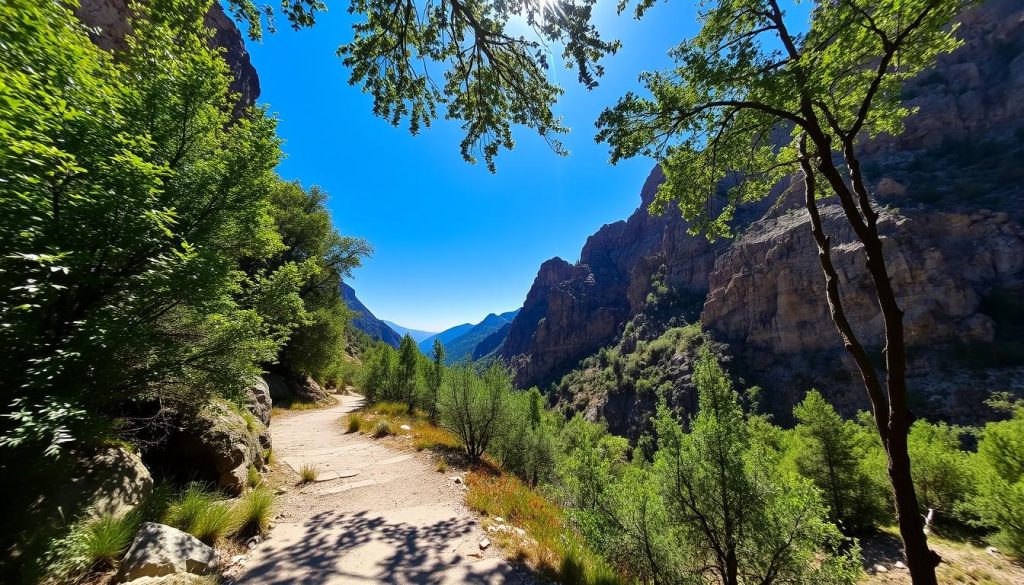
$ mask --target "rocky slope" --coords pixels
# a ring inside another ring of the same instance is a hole
[[[1022,371],[1009,366],[1024,364],[1024,348],[1016,339],[1024,323],[1024,235],[1021,231],[1024,139],[1024,9],[1014,0],[993,0],[961,17],[965,45],[907,87],[906,100],[921,110],[908,119],[906,132],[898,137],[881,136],[866,148],[865,167],[874,182],[876,196],[887,209],[882,222],[888,261],[906,312],[916,409],[932,416],[965,421],[984,416],[982,398],[993,389],[1024,388]],[[626,322],[640,314],[656,286],[675,299],[673,313],[658,318],[688,322],[700,318],[706,331],[729,344],[733,370],[772,396],[766,402],[781,415],[811,386],[818,386],[848,413],[865,403],[828,315],[822,295],[822,279],[798,186],[780,185],[763,203],[740,210],[735,223],[736,240],[713,243],[686,233],[686,224],[675,211],[653,218],[645,211],[663,177],[656,167],[641,190],[641,205],[628,220],[604,226],[588,240],[576,265],[557,258],[544,262],[500,353],[515,369],[519,386],[552,383],[588,355],[620,338]],[[835,252],[848,309],[870,345],[880,346],[881,332],[859,250],[831,204],[821,210],[837,244]]]
[[[245,108],[254,105],[260,94],[259,78],[255,69],[252,65],[241,34],[236,25],[224,11],[219,2],[213,2],[205,18],[205,25],[214,32],[211,44],[223,49],[223,55],[232,72],[233,78],[230,90],[239,95],[235,110],[236,114],[240,114]],[[96,44],[105,49],[112,50],[123,48],[125,36],[130,29],[129,22],[129,0],[80,0],[76,13],[83,23],[96,30],[91,36]]]
[[[353,288],[343,282],[343,298],[348,308],[355,313],[352,322],[355,327],[372,338],[386,343],[397,348],[401,341],[401,336],[385,323],[376,317],[358,298]]]

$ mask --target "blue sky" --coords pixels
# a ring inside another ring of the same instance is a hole
[[[487,314],[520,307],[542,261],[557,255],[574,262],[586,238],[604,224],[626,218],[637,206],[642,185],[654,162],[640,158],[610,166],[606,146],[594,143],[594,121],[601,110],[636,85],[637,73],[666,66],[668,48],[696,32],[695,9],[687,2],[655,6],[639,24],[629,15],[615,16],[613,2],[603,0],[597,10],[597,23],[605,37],[623,40],[623,49],[606,63],[607,73],[598,89],[589,92],[576,83],[574,72],[552,68],[552,75],[568,89],[557,109],[573,132],[564,141],[572,155],[560,158],[525,128],[516,132],[516,150],[500,154],[497,174],[490,174],[484,165],[466,164],[457,149],[462,135],[457,125],[440,120],[416,137],[372,115],[370,98],[347,84],[348,74],[334,50],[350,37],[350,18],[343,3],[318,18],[317,27],[296,32],[286,27],[248,46],[261,80],[263,102],[278,116],[287,157],[278,170],[284,178],[322,187],[330,194],[329,206],[342,233],[367,238],[376,250],[350,281],[360,298],[377,316],[416,329],[438,331],[463,322],[477,322]]]

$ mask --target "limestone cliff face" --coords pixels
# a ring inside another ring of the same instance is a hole
[[[921,108],[906,121],[906,132],[898,137],[880,136],[864,148],[864,165],[884,212],[881,224],[888,264],[903,307],[911,357],[911,383],[919,413],[956,420],[983,417],[981,401],[990,390],[1024,387],[1022,368],[969,369],[957,352],[994,347],[1024,326],[993,307],[994,297],[1024,298],[1024,165],[1024,21],[1024,7],[1016,0],[992,0],[960,17],[964,46],[907,86],[906,102]],[[823,294],[823,279],[797,180],[781,183],[763,204],[748,207],[737,213],[735,240],[712,243],[686,233],[687,225],[674,210],[656,219],[645,211],[663,177],[656,167],[642,189],[640,208],[626,221],[605,226],[589,239],[576,266],[556,258],[544,264],[501,353],[516,369],[520,386],[553,382],[583,358],[620,337],[624,322],[642,312],[655,274],[664,273],[663,284],[682,299],[694,299],[690,314],[685,301],[677,311],[689,321],[699,315],[706,331],[730,346],[732,370],[765,389],[770,409],[784,416],[807,389],[817,386],[848,413],[867,404],[830,318]],[[882,345],[882,328],[861,252],[837,205],[825,203],[821,211],[835,243],[834,254],[848,313],[869,346]],[[609,418],[616,416],[613,402],[633,399],[621,396],[605,404],[590,404]]]
[[[204,19],[205,25],[215,33],[212,42],[214,46],[224,49],[223,55],[233,74],[233,79],[230,89],[239,96],[235,110],[237,114],[255,103],[260,94],[259,78],[255,69],[252,65],[240,31],[224,11],[219,2],[214,1]],[[123,47],[125,37],[129,30],[129,0],[80,0],[76,13],[83,23],[97,30],[91,35],[96,45],[108,50],[115,50]]]

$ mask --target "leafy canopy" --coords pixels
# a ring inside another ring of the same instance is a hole
[[[832,151],[855,143],[863,134],[898,133],[911,109],[900,103],[900,85],[932,64],[937,55],[959,45],[948,21],[971,2],[964,0],[842,0],[814,3],[809,26],[789,16],[776,0],[721,0],[704,4],[699,17],[702,27],[698,35],[679,44],[670,54],[677,64],[670,70],[641,74],[645,95],[630,92],[600,116],[598,139],[609,144],[613,161],[643,155],[659,160],[666,176],[652,207],[658,212],[675,200],[695,231],[706,231],[711,238],[729,235],[728,223],[737,205],[765,197],[778,180],[798,170],[796,139],[801,133],[811,134],[816,154],[831,159]],[[723,204],[711,205],[726,179],[732,179]],[[640,18],[653,2],[645,0],[635,7]]]

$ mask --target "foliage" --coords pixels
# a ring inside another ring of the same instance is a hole
[[[963,429],[942,423],[931,423],[920,419],[912,425],[909,437],[909,451],[913,465],[912,475],[916,491],[920,499],[922,513],[932,508],[949,513],[954,513],[958,506],[970,493],[973,487],[973,472],[970,468],[967,454],[960,450],[961,437]]]
[[[274,121],[257,108],[234,120],[229,68],[210,44],[211,33],[202,22],[210,0],[166,0],[138,5],[125,48],[113,56],[92,44],[86,30],[64,4],[15,0],[0,7],[0,44],[5,48],[0,73],[0,212],[0,342],[7,349],[0,358],[4,434],[0,445],[41,450],[54,455],[74,440],[98,441],[125,430],[124,412],[152,415],[152,408],[200,405],[213,396],[233,397],[283,351],[296,370],[325,377],[338,357],[346,317],[337,285],[370,249],[363,241],[338,235],[331,226],[322,193],[279,181],[273,171],[281,156]]]
[[[320,474],[320,470],[319,466],[310,464],[303,464],[300,468],[299,472],[300,478],[300,484],[308,484],[316,481]]]
[[[444,377],[445,351],[444,347],[440,340],[435,337],[432,348],[431,360],[426,370],[427,384],[426,409],[428,413],[429,419],[432,423],[437,421],[439,396]]]
[[[701,348],[693,376],[700,394],[698,415],[690,423],[688,433],[662,404],[656,421],[657,445],[652,466],[639,453],[631,464],[626,458],[628,445],[621,439],[609,436],[602,429],[575,419],[562,431],[566,458],[559,463],[561,485],[584,535],[619,566],[638,579],[669,582],[681,581],[684,575],[694,575],[697,580],[736,585],[742,583],[854,583],[859,575],[856,546],[849,546],[830,522],[818,491],[808,480],[781,470],[782,453],[764,437],[771,435],[763,418],[746,418],[739,404],[739,397],[707,347]]]
[[[1024,405],[1018,404],[1013,407],[1012,419],[988,423],[983,430],[977,453],[973,458],[972,470],[976,473],[976,494],[967,506],[968,510],[977,516],[980,525],[996,529],[993,541],[1018,558],[1024,558]]]
[[[235,529],[235,520],[231,505],[215,492],[208,489],[205,485],[198,483],[191,483],[181,492],[168,508],[162,522],[188,533],[211,546],[232,533]]]
[[[140,514],[134,511],[120,516],[105,515],[95,519],[84,519],[72,525],[65,536],[53,542],[49,554],[47,570],[49,577],[57,582],[75,582],[92,571],[107,568],[122,558],[133,540],[140,523]]]
[[[241,496],[234,505],[232,512],[234,525],[232,532],[239,535],[244,536],[259,534],[265,534],[269,529],[269,525],[272,518],[276,496],[268,486],[261,485],[251,489]]]
[[[441,418],[443,425],[460,438],[467,453],[472,460],[478,460],[491,445],[493,440],[503,432],[508,410],[508,398],[511,392],[511,383],[507,372],[499,365],[493,364],[479,377],[470,365],[457,366],[446,371],[441,392]]]
[[[555,437],[557,433],[558,422],[555,414],[546,411],[543,406],[544,399],[537,388],[532,388],[526,392],[512,392],[507,398],[506,422],[501,433],[497,435],[489,451],[494,454],[503,469],[516,475],[533,486],[548,482],[553,476],[556,453]]]
[[[372,436],[375,438],[381,438],[393,434],[394,430],[391,425],[387,420],[378,420],[373,429]]]
[[[346,433],[354,433],[359,432],[364,425],[364,421],[362,415],[358,413],[350,413],[347,417]]]
[[[809,479],[820,489],[829,508],[829,519],[848,534],[864,532],[890,519],[891,515],[886,486],[879,481],[879,476],[869,467],[871,450],[880,450],[877,438],[871,432],[855,422],[843,420],[818,391],[812,390],[793,411],[797,422],[792,457],[800,474]]]
[[[420,353],[410,334],[406,333],[400,343],[398,359],[396,370],[397,383],[399,396],[406,404],[413,404],[416,392],[417,370]]]

